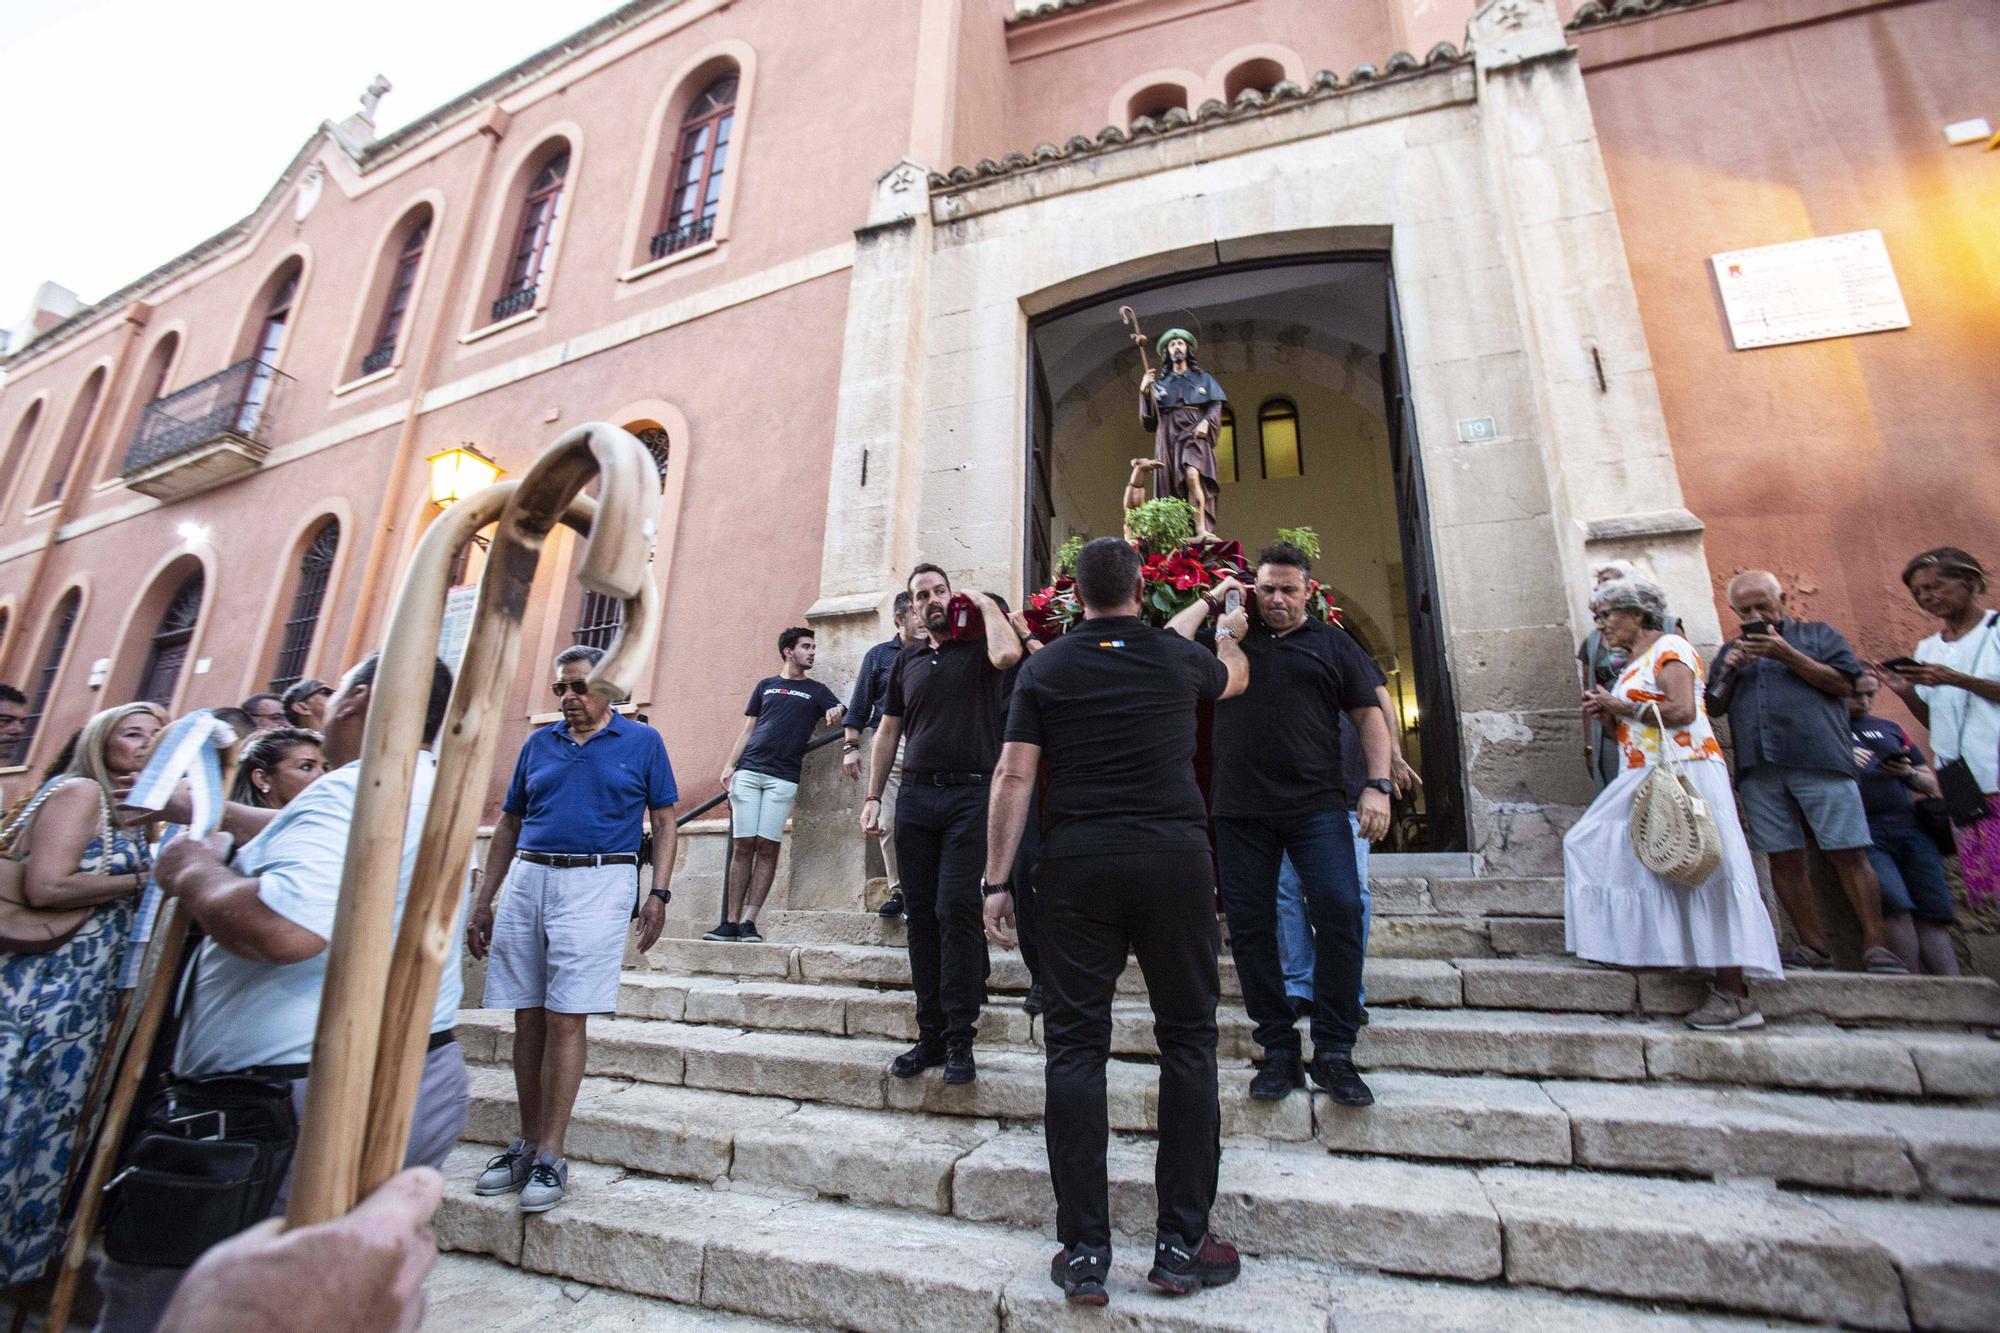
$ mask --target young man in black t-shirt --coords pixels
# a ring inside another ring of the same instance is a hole
[[[1217,628],[1218,656],[1186,640],[1209,612],[1197,601],[1166,631],[1139,620],[1140,562],[1130,544],[1104,537],[1082,548],[1075,572],[1087,619],[1029,660],[1019,673],[992,797],[983,885],[988,936],[1007,948],[1015,945],[1015,904],[1007,886],[1039,768],[1048,770],[1035,892],[1044,1003],[1047,1138],[1060,1244],[1050,1275],[1074,1303],[1105,1304],[1111,1233],[1105,1169],[1108,1128],[1105,1075],[1114,991],[1130,952],[1145,975],[1160,1050],[1157,1238],[1151,1282],[1177,1295],[1235,1279],[1240,1265],[1235,1250],[1207,1232],[1220,1163],[1215,1016],[1219,993],[1218,936],[1204,802],[1193,770],[1198,704],[1240,693],[1249,668],[1237,644],[1246,622],[1242,610],[1225,617]]]
[[[1297,547],[1280,543],[1259,553],[1255,592],[1259,623],[1244,638],[1252,679],[1243,696],[1216,707],[1211,791],[1223,901],[1247,1011],[1264,1055],[1250,1089],[1253,1098],[1276,1101],[1306,1082],[1295,1015],[1285,993],[1277,941],[1277,886],[1281,858],[1288,854],[1301,879],[1315,944],[1312,1079],[1343,1105],[1370,1105],[1374,1097],[1351,1063],[1360,1017],[1363,916],[1348,803],[1357,798],[1358,836],[1374,840],[1386,832],[1389,815],[1390,742],[1365,656],[1346,633],[1306,615],[1310,561]],[[1369,776],[1360,793],[1347,793],[1340,768],[1340,725],[1343,714],[1357,728]]]
[[[838,696],[823,683],[806,678],[816,661],[816,643],[811,629],[795,627],[784,630],[777,641],[783,665],[780,675],[763,678],[752,690],[745,712],[745,722],[722,773],[721,784],[730,796],[733,847],[726,893],[725,922],[703,936],[710,940],[761,940],[755,921],[773,883],[785,825],[799,789],[804,751],[817,724],[836,725],[845,713]]]
[[[878,832],[883,791],[901,738],[906,737],[894,835],[901,874],[919,1037],[914,1047],[894,1060],[890,1072],[905,1079],[942,1064],[945,1083],[969,1083],[977,1076],[972,1047],[990,965],[980,922],[979,870],[985,851],[988,784],[1001,747],[1004,676],[1023,656],[1022,644],[999,606],[978,591],[967,594],[976,615],[954,630],[949,612],[953,596],[948,578],[940,567],[922,563],[911,574],[907,587],[929,633],[928,641],[905,648],[890,670],[883,709],[871,752],[869,792],[860,817],[864,834]]]

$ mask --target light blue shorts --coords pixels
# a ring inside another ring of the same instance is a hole
[[[1748,844],[1753,851],[1766,854],[1804,850],[1808,832],[1823,852],[1868,848],[1872,841],[1858,783],[1852,775],[1822,770],[1764,764],[1738,775],[1737,790],[1744,812]]]
[[[798,791],[799,783],[740,769],[732,777],[729,793],[731,809],[732,836],[739,839],[755,837],[776,843],[782,840],[784,829]]]
[[[516,859],[511,865],[497,905],[485,980],[483,1007],[501,1009],[543,1008],[565,1014],[611,1013],[616,1010],[625,945],[637,899],[638,873],[634,865],[552,867]]]

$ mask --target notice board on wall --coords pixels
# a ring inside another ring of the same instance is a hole
[[[1880,230],[1870,230],[1715,254],[1711,262],[1735,348],[1739,350],[1905,328],[1912,323]]]

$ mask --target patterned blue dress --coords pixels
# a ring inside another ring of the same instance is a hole
[[[86,1097],[116,1010],[114,978],[130,929],[136,899],[129,896],[102,905],[65,945],[47,954],[0,954],[0,1283],[20,1283],[40,1277],[60,1248],[64,1237],[63,1193]],[[149,852],[142,839],[115,828],[108,853],[101,836],[90,839],[81,858],[79,872],[130,875],[148,868]]]

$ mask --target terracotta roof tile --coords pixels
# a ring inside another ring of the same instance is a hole
[[[1565,27],[1571,31],[1587,30],[1633,20],[1651,18],[1670,12],[1727,3],[1732,0],[1584,0]]]

